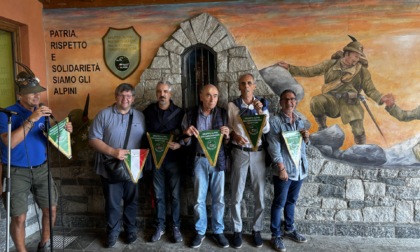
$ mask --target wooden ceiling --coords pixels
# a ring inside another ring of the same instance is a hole
[[[72,8],[84,8],[107,7],[128,6],[141,5],[152,5],[175,4],[195,3],[206,2],[214,2],[216,1],[202,0],[39,0],[43,5],[44,9],[49,9]],[[217,0],[217,2],[225,2],[230,0]]]

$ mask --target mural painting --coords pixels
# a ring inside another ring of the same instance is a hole
[[[381,165],[420,165],[416,157],[416,145],[420,138],[416,133],[420,124],[417,109],[409,110],[418,104],[415,94],[420,90],[417,59],[420,52],[420,35],[418,31],[420,16],[415,5],[409,1],[402,1],[398,3],[366,1],[362,4],[342,2],[313,4],[306,1],[283,4],[271,0],[263,3],[229,3],[193,4],[123,8],[109,8],[85,10],[45,10],[45,26],[49,71],[48,75],[49,101],[56,114],[67,115],[70,108],[82,108],[86,97],[90,94],[90,114],[91,118],[100,108],[114,101],[107,90],[112,89],[122,81],[108,70],[103,60],[101,39],[110,27],[121,29],[132,26],[142,38],[141,59],[139,66],[125,81],[136,85],[139,96],[135,103],[140,107],[146,106],[154,97],[154,86],[160,78],[172,78],[172,83],[180,85],[175,90],[178,105],[182,104],[181,68],[175,66],[184,52],[192,45],[213,43],[212,48],[222,45],[227,47],[216,50],[218,70],[226,66],[225,73],[216,75],[225,99],[236,96],[238,92],[235,76],[242,71],[252,71],[258,73],[259,95],[275,98],[284,83],[298,89],[299,104],[297,108],[307,118],[312,136],[312,141],[326,156],[364,164]],[[341,79],[331,73],[333,68],[341,73],[341,61],[352,65]],[[188,36],[186,24],[190,25],[194,35],[201,34],[196,41]],[[78,42],[79,48],[60,47],[64,42]],[[75,66],[86,65],[85,71],[67,71],[71,65]],[[77,81],[56,81],[73,74]],[[340,85],[338,79],[351,85]],[[66,104],[61,103],[63,96],[67,100]],[[74,18],[78,22],[68,22]],[[207,37],[206,28],[210,30]]]

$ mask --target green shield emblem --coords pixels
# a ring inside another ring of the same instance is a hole
[[[102,37],[103,43],[103,48],[104,58],[106,65],[111,72],[116,76],[122,80],[125,79],[133,73],[140,63],[141,49],[141,37],[135,30],[133,26],[123,29],[109,28],[106,34]]]

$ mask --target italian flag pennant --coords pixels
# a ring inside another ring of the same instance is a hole
[[[141,175],[149,152],[149,149],[133,149],[129,151],[129,153],[124,161],[133,183],[137,183]]]

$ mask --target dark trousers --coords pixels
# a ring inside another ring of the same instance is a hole
[[[105,200],[105,209],[106,227],[107,235],[112,237],[118,236],[120,231],[121,225],[121,200],[123,201],[122,218],[124,230],[128,233],[137,233],[136,220],[137,211],[138,207],[138,191],[137,184],[133,183],[130,181],[115,183],[111,183],[106,179],[102,177],[103,192]]]
[[[157,207],[157,228],[165,230],[166,212],[166,194],[168,191],[170,195],[170,199],[172,218],[172,225],[175,227],[180,227],[180,174],[179,167],[177,162],[167,162],[158,169],[154,168],[154,175],[153,182],[156,199]]]

